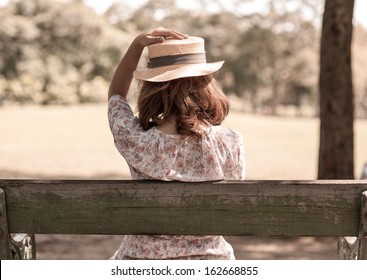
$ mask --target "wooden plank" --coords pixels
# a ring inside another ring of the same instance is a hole
[[[0,188],[0,259],[2,260],[7,259],[11,259],[11,255],[10,248],[8,227],[7,220],[7,215],[6,206],[5,195],[4,190]]]
[[[367,181],[350,180],[326,181],[253,181],[186,183],[150,181],[100,181],[84,180],[74,181],[0,180],[0,185],[6,192],[8,206],[9,232],[76,234],[189,234],[199,235],[203,234],[285,236],[358,236],[360,201],[361,193],[367,189]]]

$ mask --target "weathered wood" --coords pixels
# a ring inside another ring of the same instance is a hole
[[[185,183],[149,181],[95,181],[89,180],[71,181],[0,180],[0,187],[4,188],[7,198],[9,225],[9,232],[76,234],[198,234],[278,236],[358,236],[360,200],[361,193],[367,189],[367,182],[355,180],[321,181],[256,181]]]
[[[33,234],[29,234],[17,233],[10,237],[10,245],[11,249],[12,259],[23,260],[27,260],[36,259],[36,248],[35,235]]]
[[[362,195],[361,203],[360,222],[359,232],[358,239],[359,242],[357,259],[363,260],[367,260],[367,191],[364,191]]]
[[[353,260],[357,259],[358,251],[358,247],[359,243],[357,237],[340,237],[342,238],[338,238],[337,246],[338,258],[340,260]]]
[[[0,188],[0,259],[10,259],[11,257],[10,247],[9,240],[9,236],[7,220],[6,203],[4,190]]]

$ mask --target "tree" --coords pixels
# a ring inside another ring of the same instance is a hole
[[[320,73],[319,80],[320,102],[320,137],[319,158],[318,179],[349,179],[354,178],[354,167],[353,122],[354,118],[353,111],[353,93],[351,63],[351,45],[353,25],[352,24],[354,0],[326,0],[323,19],[320,58]]]

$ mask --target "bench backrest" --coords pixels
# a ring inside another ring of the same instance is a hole
[[[9,233],[17,232],[47,234],[171,234],[261,236],[359,236],[361,226],[361,195],[367,188],[367,180],[307,181],[230,181],[196,183],[144,181],[81,180],[0,180],[0,197],[3,189],[5,215],[0,216],[3,226],[5,223]]]

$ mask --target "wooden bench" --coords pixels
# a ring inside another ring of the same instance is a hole
[[[367,259],[367,180],[309,181],[229,181],[192,183],[149,181],[98,180],[0,180],[0,259],[23,258],[35,258],[35,245],[34,234],[176,234],[209,235],[266,236],[358,236],[357,248],[354,253],[346,252],[339,253],[339,258]],[[23,232],[29,235],[14,241],[9,234]]]

